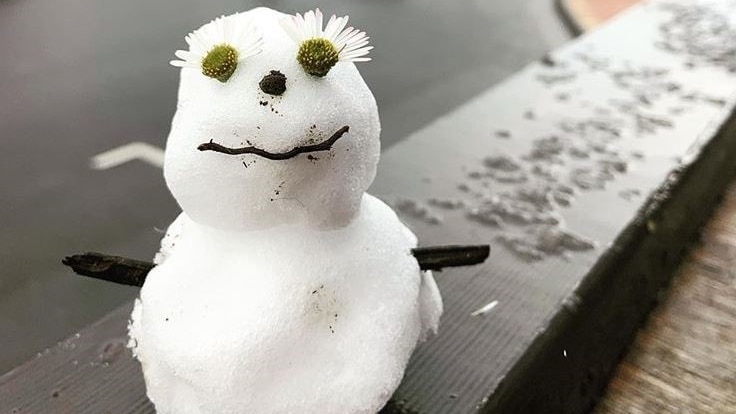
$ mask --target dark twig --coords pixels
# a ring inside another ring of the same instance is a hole
[[[420,247],[412,249],[412,253],[422,270],[431,270],[440,271],[446,267],[468,266],[483,263],[488,257],[490,253],[490,245],[471,245],[465,246],[447,245],[445,246],[440,246]]]
[[[142,286],[148,273],[155,265],[151,263],[118,256],[113,256],[100,253],[90,252],[84,254],[69,256],[62,260],[63,264],[72,268],[77,274],[121,284],[135,286]],[[474,265],[484,262],[489,255],[491,248],[487,245],[476,245],[474,246],[444,246],[420,247],[411,250],[422,270],[441,270],[446,267],[450,267]]]
[[[154,267],[153,263],[136,260],[118,256],[114,256],[93,252],[89,252],[84,254],[65,257],[62,261],[63,264],[70,267],[78,274],[121,284],[135,286],[142,286],[150,270]]]
[[[339,129],[328,139],[317,144],[296,147],[284,153],[272,153],[254,146],[235,148],[231,148],[212,142],[200,144],[197,148],[201,151],[213,151],[231,155],[252,154],[272,160],[284,160],[292,158],[300,154],[307,153],[330,150],[336,141],[350,129],[347,125]]]

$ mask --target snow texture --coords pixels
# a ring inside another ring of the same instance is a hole
[[[420,271],[410,249],[416,246],[416,237],[401,223],[391,208],[370,195],[364,195],[359,215],[348,226],[330,231],[316,231],[305,223],[286,225],[259,231],[226,231],[200,225],[183,213],[172,225],[167,238],[176,240],[147,278],[133,312],[130,327],[131,343],[135,356],[142,362],[148,393],[159,414],[305,413],[375,413],[382,407],[399,384],[411,354],[419,339],[436,330],[443,306],[431,273]]]
[[[172,223],[168,228],[160,243],[160,248],[154,257],[153,263],[157,265],[163,263],[176,245],[181,235],[184,224],[187,218],[184,214],[180,214]]]
[[[263,52],[242,61],[231,78],[225,83],[205,76],[196,68],[182,68],[177,108],[165,152],[164,174],[169,188],[183,210],[194,222],[224,229],[260,229],[286,223],[304,222],[318,228],[335,228],[347,224],[358,212],[362,195],[374,178],[380,150],[380,126],[375,99],[352,62],[338,62],[323,79],[308,75],[296,61],[298,45],[285,34],[278,21],[284,14],[264,7],[225,17],[235,25],[251,23],[263,34]],[[285,152],[299,146],[317,144],[327,139],[343,126],[349,126],[349,131],[337,141],[331,150],[300,155],[289,160],[275,161],[254,155],[230,155],[196,150],[199,145],[210,141],[229,147],[255,146],[270,152]],[[280,96],[269,95],[259,88],[259,81],[273,70],[286,75],[286,91]]]
[[[283,32],[277,20],[285,15],[269,9],[260,8],[227,17],[234,25],[254,23],[264,36],[263,53],[240,62],[233,76],[225,83],[206,77],[198,69],[182,68],[178,105],[167,144],[164,173],[168,186],[184,212],[168,228],[131,316],[129,345],[142,365],[148,393],[159,414],[314,413],[356,414],[377,412],[397,389],[416,344],[436,332],[443,305],[431,272],[422,272],[410,251],[418,241],[386,204],[364,192],[374,179],[380,148],[380,127],[375,100],[353,63],[339,62],[323,79],[307,75],[296,61],[296,46]],[[322,142],[343,126],[350,128],[330,150],[301,155],[285,160],[272,160],[254,155],[235,155],[198,151],[198,145],[211,141],[229,147],[254,146],[276,154]],[[286,91],[279,97],[261,92],[259,81],[273,70],[286,75]]]

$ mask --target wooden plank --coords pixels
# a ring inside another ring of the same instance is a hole
[[[491,259],[483,266],[444,271],[438,279],[446,310],[440,335],[419,347],[387,412],[447,413],[490,412],[584,412],[600,394],[614,366],[690,242],[736,168],[736,123],[732,114],[736,92],[736,69],[726,48],[734,32],[732,2],[683,1],[678,7],[658,0],[632,9],[613,23],[557,51],[385,152],[373,191],[394,205],[425,244],[494,243]],[[116,362],[95,366],[106,343],[124,334],[127,309],[123,309],[81,335],[87,345],[61,345],[0,379],[0,410],[17,409],[21,412],[149,412],[137,366],[123,350]],[[69,389],[64,400],[52,397],[56,389]],[[90,369],[75,369],[69,358]]]
[[[132,309],[132,305],[125,305],[114,311],[101,320],[50,349],[38,354],[35,358],[0,378],[0,412],[16,414],[38,413],[81,414],[120,413],[154,413],[153,407],[145,397],[145,389],[139,364],[135,363],[127,347],[127,317]]]
[[[649,318],[645,327],[638,335],[625,359],[617,369],[604,397],[596,410],[596,414],[644,412],[736,413],[736,274],[733,270],[736,264],[736,240],[730,235],[736,232],[736,184],[732,184],[722,204],[705,230],[702,244],[691,252],[675,278],[668,294]],[[727,240],[722,239],[725,232]]]

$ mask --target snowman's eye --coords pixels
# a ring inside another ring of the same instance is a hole
[[[265,93],[276,96],[281,95],[286,91],[286,76],[279,71],[271,70],[270,73],[264,76],[259,83],[260,89]]]
[[[174,60],[169,63],[175,66],[198,69],[204,75],[224,83],[228,81],[245,59],[260,53],[263,41],[262,37],[250,23],[244,23],[229,17],[220,17],[188,35],[185,39],[189,46],[189,50],[179,50],[174,53],[180,60]]]
[[[298,13],[294,16],[288,16],[281,20],[281,24],[285,31],[298,44],[297,60],[304,70],[309,74],[316,77],[324,77],[334,65],[341,61],[350,62],[358,62],[372,60],[366,56],[373,47],[367,46],[369,37],[363,32],[351,27],[345,28],[349,16],[337,17],[333,14],[323,30],[322,25],[323,17],[320,9],[314,11],[309,11],[302,16]]]
[[[210,50],[202,60],[201,65],[203,74],[207,76],[218,80],[223,83],[227,81],[235,71],[238,65],[238,51],[232,46],[228,44],[222,44],[216,46]]]
[[[302,41],[297,53],[297,60],[302,67],[308,74],[319,77],[325,76],[329,71],[339,60],[339,52],[333,43],[327,39],[321,38],[313,38]]]

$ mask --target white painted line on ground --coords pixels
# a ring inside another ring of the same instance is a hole
[[[99,154],[91,158],[90,163],[91,168],[98,170],[106,170],[126,163],[137,159],[159,168],[163,168],[164,156],[164,150],[144,142],[131,142],[131,143],[115,148]]]
[[[476,310],[471,313],[471,316],[483,316],[490,312],[492,310],[497,306],[499,302],[496,300],[493,301],[480,308]]]

